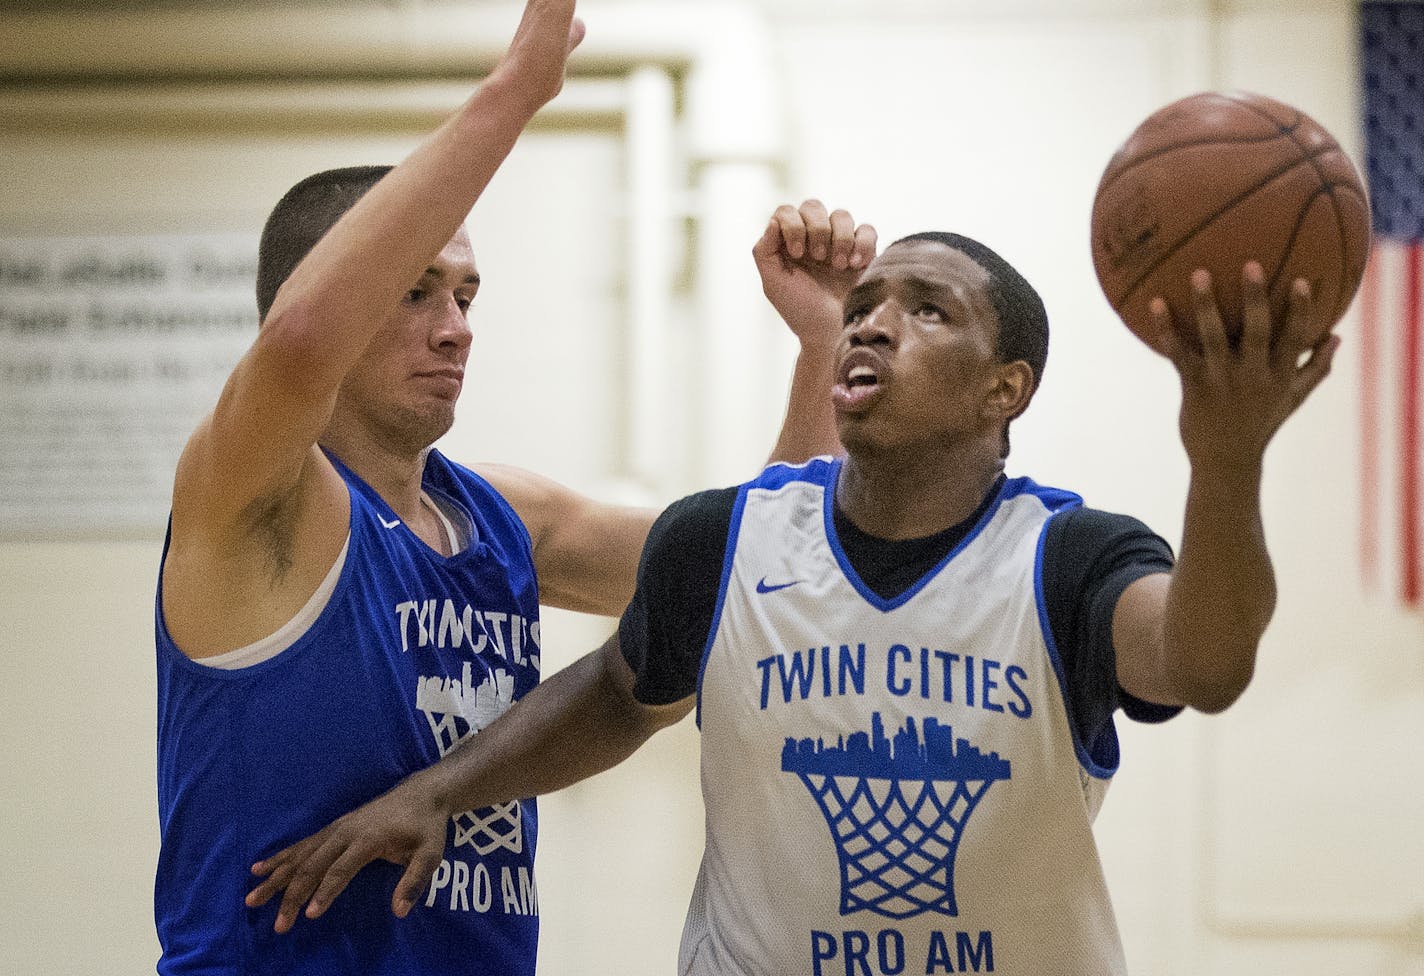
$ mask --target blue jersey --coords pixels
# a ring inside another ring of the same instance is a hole
[[[279,898],[254,911],[243,904],[254,882],[250,866],[387,790],[486,725],[539,681],[538,591],[528,533],[508,503],[484,480],[431,450],[423,479],[427,494],[466,513],[474,526],[469,547],[445,558],[414,536],[373,489],[333,458],[351,493],[350,537],[329,601],[306,631],[277,656],[238,670],[223,670],[187,659],[167,633],[160,598],[156,616],[158,695],[158,790],[161,842],[154,897],[162,973],[247,974],[533,974],[539,918],[532,872],[538,819],[533,799],[460,814],[448,824],[446,852],[427,892],[404,921],[391,915],[390,898],[402,868],[380,860],[361,871],[320,920],[300,919],[288,935],[272,932]]]

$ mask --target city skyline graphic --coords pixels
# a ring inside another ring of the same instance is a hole
[[[515,677],[499,667],[476,683],[471,662],[465,661],[460,680],[444,676],[422,676],[417,679],[415,706],[425,714],[441,756],[448,754],[459,742],[476,734],[505,712],[513,702]],[[518,855],[523,849],[522,808],[517,800],[481,809],[461,812],[452,817],[454,828],[453,847],[469,846],[482,856],[503,848]]]
[[[841,878],[840,915],[864,910],[896,919],[932,911],[955,917],[959,911],[954,889],[954,863],[962,833],[970,816],[993,782],[1011,779],[1011,763],[996,753],[984,753],[931,716],[923,722],[923,737],[913,716],[888,738],[880,712],[873,713],[870,732],[856,731],[829,746],[822,740],[786,738],[782,751],[781,770],[797,775],[819,805],[837,849]]]

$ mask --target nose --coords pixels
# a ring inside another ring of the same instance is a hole
[[[451,297],[441,311],[431,335],[431,346],[439,350],[465,352],[472,343],[472,331],[465,314],[459,306],[455,298]]]
[[[893,301],[887,300],[868,311],[861,318],[850,330],[849,340],[852,346],[883,344],[889,344],[900,315],[898,307]]]

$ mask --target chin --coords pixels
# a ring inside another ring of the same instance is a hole
[[[442,407],[403,411],[393,418],[388,428],[399,442],[415,453],[428,449],[452,428],[454,420],[454,403]]]
[[[837,424],[838,439],[848,454],[863,451],[873,451],[878,447],[883,446],[880,439],[876,437],[872,426],[865,419],[841,417]]]

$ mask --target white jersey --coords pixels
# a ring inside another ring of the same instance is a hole
[[[686,976],[845,976],[985,972],[1042,976],[1110,976],[1126,969],[1091,827],[1113,771],[1096,766],[1073,739],[1064,703],[1061,669],[1043,608],[1039,558],[1044,527],[1053,512],[1082,503],[1076,495],[1010,479],[959,547],[904,593],[885,601],[860,582],[836,539],[832,512],[838,463],[819,460],[800,468],[775,466],[743,489],[733,514],[718,606],[702,667],[699,696],[707,844],[683,939],[679,971]]]

